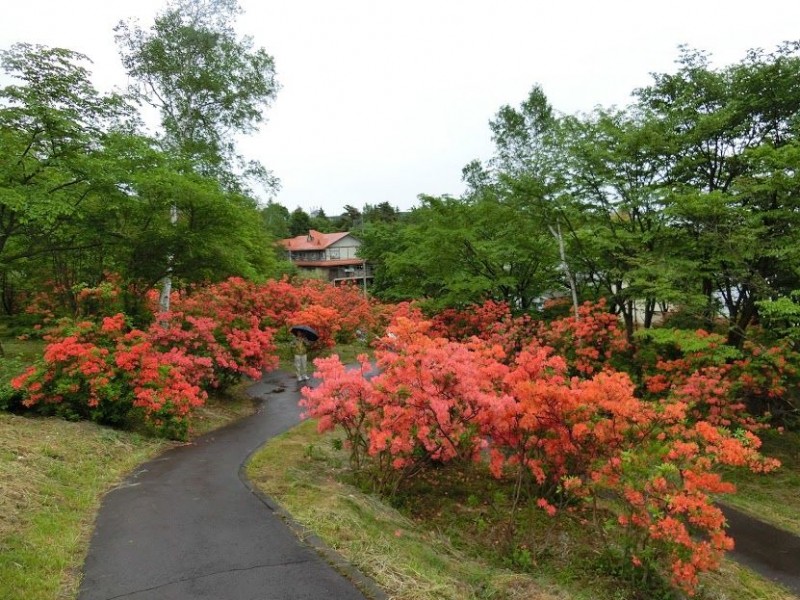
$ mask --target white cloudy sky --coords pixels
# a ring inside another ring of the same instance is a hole
[[[739,61],[749,47],[773,48],[783,40],[800,39],[800,2],[789,0],[679,0],[653,2],[646,0],[394,0],[240,0],[245,12],[237,27],[274,55],[282,88],[260,133],[241,142],[245,155],[259,159],[283,181],[277,200],[289,208],[322,208],[331,216],[344,206],[387,201],[403,210],[413,205],[418,194],[461,193],[460,169],[473,158],[488,159],[492,149],[487,122],[501,105],[522,102],[533,84],[540,83],[557,110],[568,113],[591,110],[595,105],[627,104],[631,90],[650,82],[649,73],[671,71],[681,43],[712,52],[718,65]],[[23,0],[4,3],[0,20],[0,48],[21,41],[66,47],[85,53],[94,61],[95,82],[101,90],[127,83],[117,57],[112,28],[120,19],[136,16],[147,25],[164,0]]]

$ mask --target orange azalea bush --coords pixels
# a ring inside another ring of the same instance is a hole
[[[186,435],[186,418],[192,409],[203,404],[207,396],[201,385],[212,375],[211,359],[195,356],[179,348],[161,350],[155,347],[146,332],[127,328],[123,314],[103,318],[101,322],[84,321],[69,325],[51,334],[41,362],[30,367],[11,382],[13,387],[24,392],[23,406],[36,409],[46,414],[59,414],[69,418],[84,418],[111,425],[128,426],[141,419],[158,433],[167,437],[182,438]]]
[[[627,348],[614,320],[588,304],[577,321],[570,316],[547,326],[541,325],[520,351],[513,355],[484,328],[457,324],[458,340],[440,335],[454,331],[452,322],[428,321],[409,309],[395,318],[375,352],[380,373],[369,379],[366,357],[359,369],[347,370],[335,357],[315,362],[323,383],[316,389],[304,388],[302,402],[307,415],[318,418],[320,431],[343,426],[353,464],[365,472],[377,489],[391,494],[428,465],[445,462],[486,461],[492,476],[531,482],[530,497],[551,516],[566,514],[598,526],[598,534],[633,568],[655,570],[667,574],[675,586],[691,594],[696,589],[698,573],[716,568],[733,541],[725,534],[723,517],[711,496],[734,491],[714,470],[717,465],[739,466],[761,472],[777,468],[778,462],[759,455],[756,435],[710,410],[695,410],[699,403],[726,396],[726,385],[708,384],[691,376],[656,399],[642,399],[628,374],[610,368],[612,359]]]

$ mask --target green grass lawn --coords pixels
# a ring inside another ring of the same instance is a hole
[[[519,512],[513,535],[507,535],[504,511],[509,501],[507,491],[485,477],[456,474],[444,468],[415,483],[390,505],[352,485],[346,451],[340,450],[334,434],[317,435],[314,422],[307,422],[268,443],[248,465],[248,475],[266,493],[277,500],[302,525],[318,534],[328,544],[380,585],[392,598],[413,600],[505,598],[626,600],[669,597],[663,587],[641,592],[604,570],[599,545],[590,532],[575,524],[555,524],[540,511]],[[795,596],[727,559],[718,573],[705,576],[697,598],[704,600],[789,600]]]
[[[41,356],[45,343],[41,340],[20,340],[16,338],[1,338],[0,342],[7,359],[16,359],[22,362],[28,363],[32,362],[37,358]]]

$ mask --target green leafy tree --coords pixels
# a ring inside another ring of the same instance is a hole
[[[311,219],[311,228],[324,233],[330,233],[337,230],[336,223],[326,215],[325,211],[321,207],[313,211],[312,215],[310,215]]]
[[[105,146],[108,129],[113,126],[120,127],[131,114],[119,97],[100,95],[91,83],[85,56],[68,50],[19,43],[0,54],[3,71],[12,78],[13,83],[0,89],[0,135],[3,151],[0,155],[0,271],[5,288],[6,308],[13,309],[9,301],[11,290],[22,292],[49,277],[57,277],[68,256],[101,254],[103,236],[81,235],[81,225],[93,209],[107,210],[101,199],[108,189],[100,179],[106,165]]]
[[[507,195],[515,198],[521,209],[520,217],[533,219],[544,224],[556,242],[559,252],[560,270],[571,295],[575,318],[580,319],[577,283],[573,266],[570,265],[565,237],[565,230],[574,230],[574,217],[570,216],[570,198],[562,167],[565,162],[561,121],[550,104],[543,90],[538,86],[534,86],[525,101],[517,108],[504,104],[490,123],[496,150],[496,154],[485,169],[477,160],[470,163],[461,173],[472,190],[484,189],[492,185],[503,189]]]
[[[376,205],[366,204],[364,208],[363,217],[363,223],[373,223],[384,222],[388,223],[396,221],[399,217],[399,211],[388,202],[381,202]]]
[[[580,227],[573,232],[574,256],[585,281],[595,288],[595,295],[608,298],[612,309],[622,315],[629,341],[632,340],[638,314],[644,327],[650,327],[659,308],[670,302],[686,302],[685,295],[673,284],[680,267],[671,260],[679,256],[670,251],[674,240],[665,208],[667,194],[668,161],[662,156],[657,136],[653,136],[652,123],[633,108],[622,111],[609,111],[598,109],[590,116],[568,119],[564,129],[568,147],[567,165],[570,172],[571,194],[580,212]]]
[[[177,154],[201,174],[216,177],[225,189],[234,192],[246,191],[244,181],[249,176],[258,176],[269,186],[275,182],[260,164],[245,161],[235,150],[235,134],[252,132],[263,119],[263,111],[271,102],[277,91],[273,58],[262,48],[254,48],[250,38],[237,36],[232,24],[241,11],[236,0],[174,0],[157,17],[148,31],[131,22],[121,22],[115,29],[123,63],[136,85],[130,88],[134,97],[155,107],[160,113],[164,148]],[[162,289],[162,309],[168,309],[171,276],[166,276]],[[169,272],[187,260],[168,254],[167,260]],[[180,215],[173,204],[172,221],[178,222]]]
[[[691,270],[706,301],[706,317],[712,318],[719,303],[728,322],[728,343],[740,345],[748,327],[756,317],[758,301],[794,288],[798,275],[794,267],[798,244],[798,116],[800,112],[800,43],[784,44],[770,54],[760,50],[751,51],[742,62],[720,69],[711,68],[707,54],[683,48],[676,73],[655,75],[653,84],[637,92],[638,103],[661,128],[662,144],[669,161],[669,197],[666,209],[679,236],[681,258],[691,260]]]
[[[556,278],[554,248],[549,234],[538,223],[518,217],[518,208],[502,198],[487,193],[470,199],[422,197],[421,204],[402,225],[383,224],[367,228],[360,255],[376,265],[376,293],[387,299],[425,298],[433,306],[458,306],[489,298],[506,301],[515,308],[524,310],[531,307],[535,299],[550,288]]]
[[[284,239],[290,237],[289,225],[290,219],[290,213],[286,207],[276,202],[269,200],[267,204],[260,209],[263,223],[267,231],[276,239]]]
[[[363,216],[360,210],[348,204],[344,206],[342,215],[338,219],[336,225],[338,231],[353,231],[363,227]]]
[[[309,230],[313,228],[311,217],[301,207],[297,207],[291,214],[289,220],[289,232],[291,237],[308,234]]]
[[[164,143],[170,150],[177,151],[204,172],[219,176],[227,184],[236,184],[231,179],[232,167],[244,160],[236,153],[234,134],[253,132],[264,119],[264,109],[270,105],[278,89],[273,58],[262,48],[254,48],[251,38],[237,36],[232,25],[241,11],[236,0],[172,0],[157,17],[149,30],[144,30],[132,21],[120,22],[115,29],[123,64],[136,83],[130,90],[135,98],[153,106],[160,111]]]

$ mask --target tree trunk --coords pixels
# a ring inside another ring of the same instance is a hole
[[[647,329],[651,328],[654,315],[657,304],[655,299],[651,298],[647,298],[645,301],[644,328]]]
[[[752,296],[748,296],[742,303],[736,319],[732,320],[732,324],[729,328],[727,337],[726,344],[737,348],[741,347],[746,338],[746,330],[756,316],[757,310],[755,301]]]
[[[716,315],[716,311],[714,310],[713,297],[714,288],[713,283],[710,278],[703,278],[702,283],[702,288],[703,294],[706,298],[706,305],[703,314],[703,320],[708,331],[713,331],[714,326],[714,322]]]
[[[567,262],[564,242],[559,222],[557,220],[556,229],[549,225],[547,227],[558,242],[561,265],[567,279],[570,288],[572,300],[575,319],[580,321],[578,298],[577,294],[576,283]]]
[[[172,289],[172,266],[174,261],[174,257],[171,253],[167,258],[167,274],[162,280],[162,287],[159,302],[159,310],[162,314],[170,311],[170,297]],[[177,224],[178,216],[177,206],[173,204],[170,208],[170,222],[173,227]]]
[[[620,307],[623,317],[627,341],[632,344],[633,342],[633,337],[635,329],[633,302],[631,301],[624,301],[620,303]]]

